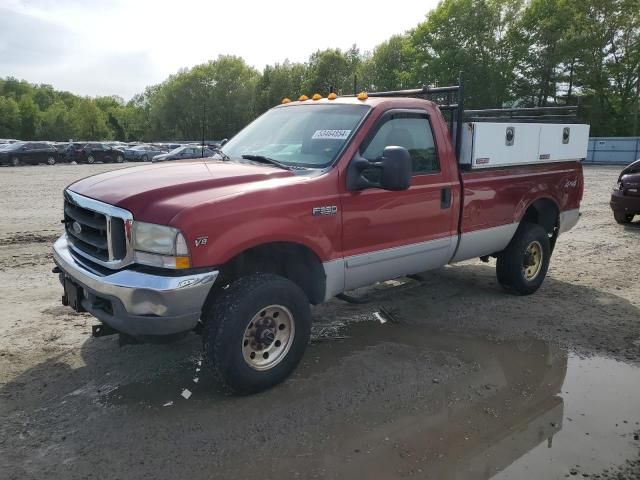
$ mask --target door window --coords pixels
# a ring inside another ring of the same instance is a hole
[[[407,113],[396,113],[379,126],[375,134],[367,144],[361,155],[368,160],[378,160],[382,157],[385,146],[402,146],[408,150],[411,157],[414,175],[426,174],[439,172],[440,168],[432,132],[427,115]]]

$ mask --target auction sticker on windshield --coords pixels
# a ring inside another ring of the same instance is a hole
[[[352,130],[332,130],[329,129],[325,130],[316,130],[311,139],[347,139],[351,131]]]

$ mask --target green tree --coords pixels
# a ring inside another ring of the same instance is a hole
[[[205,136],[209,139],[229,137],[255,117],[255,94],[259,73],[245,63],[243,59],[233,56],[220,56],[217,60],[182,71],[171,77],[148,94],[150,123],[155,134],[159,137],[193,140],[201,138],[203,123],[205,128]]]
[[[443,85],[456,84],[460,72],[464,72],[465,77],[468,81],[465,86],[466,104],[471,107],[491,107],[500,106],[512,99],[511,86],[514,80],[515,52],[511,37],[511,31],[522,7],[521,0],[443,0],[437,8],[428,14],[427,19],[408,35],[415,54],[410,81],[414,85],[430,84]]]
[[[353,54],[349,55],[339,49],[329,49],[322,51],[318,51],[312,54],[309,59],[307,75],[303,85],[303,89],[308,96],[318,93],[327,95],[332,87],[340,94],[351,94],[353,90],[353,75],[356,73],[354,69],[357,65],[353,58]]]
[[[72,138],[74,127],[70,113],[65,103],[59,100],[50,106],[42,115],[37,134],[37,138],[57,141],[66,141]]]
[[[21,124],[20,113],[18,105],[14,99],[0,96],[0,138],[15,138],[19,137],[19,132]]]
[[[287,60],[281,64],[276,63],[274,66],[267,65],[262,74],[257,82],[256,91],[256,113],[261,113],[278,104],[285,98],[294,100],[304,93],[303,87],[307,71],[306,65],[298,63],[292,63]]]
[[[95,102],[88,98],[80,100],[71,110],[71,114],[73,125],[74,139],[83,140],[103,140],[111,138],[112,134],[107,125],[106,114],[98,108]]]
[[[358,71],[358,77],[365,89],[373,91],[385,91],[416,87],[411,82],[409,71],[415,60],[415,51],[405,35],[395,35],[375,48],[372,55],[363,61]]]
[[[30,140],[35,139],[38,128],[40,112],[37,106],[31,96],[24,94],[18,102],[21,122],[19,134],[20,138],[24,140]]]

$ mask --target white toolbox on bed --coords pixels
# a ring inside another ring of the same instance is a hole
[[[584,160],[587,155],[589,132],[589,125],[581,124],[522,123],[492,122],[465,122],[463,126],[460,163],[475,169],[578,160]]]

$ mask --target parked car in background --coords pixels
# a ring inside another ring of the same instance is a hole
[[[77,161],[92,164],[98,161],[105,163],[115,162],[120,163],[124,162],[125,158],[123,150],[110,146],[104,143],[95,142],[91,142],[84,145],[80,150],[76,152],[78,159]]]
[[[16,166],[23,164],[32,164],[36,165],[40,163],[46,163],[53,166],[56,163],[57,151],[53,146],[45,142],[15,142],[17,143],[5,144],[0,147],[0,164]]]
[[[160,148],[156,146],[148,145],[139,145],[127,148],[124,151],[125,160],[130,161],[150,161],[154,156],[168,153],[168,151]]]
[[[153,145],[158,148],[167,152],[170,152],[175,149],[184,146],[184,144],[174,143],[154,143]]]
[[[630,223],[635,215],[640,215],[640,158],[623,169],[619,176],[617,184],[612,193],[610,204],[616,221],[621,224]]]
[[[58,163],[63,162],[67,162],[67,149],[69,149],[71,144],[67,142],[57,142],[52,144],[52,145],[56,150],[57,152],[56,159]]]
[[[168,153],[154,156],[151,161],[155,162],[168,161],[172,160],[189,159],[214,156],[215,152],[213,149],[205,148],[203,153],[203,147],[199,145],[188,145],[186,146],[182,146],[175,149]]]
[[[80,162],[81,160],[83,147],[88,143],[86,142],[74,142],[70,143],[67,143],[64,151],[64,155],[65,161],[69,163],[74,162]]]
[[[16,143],[20,141],[16,139],[0,139],[0,145]]]

